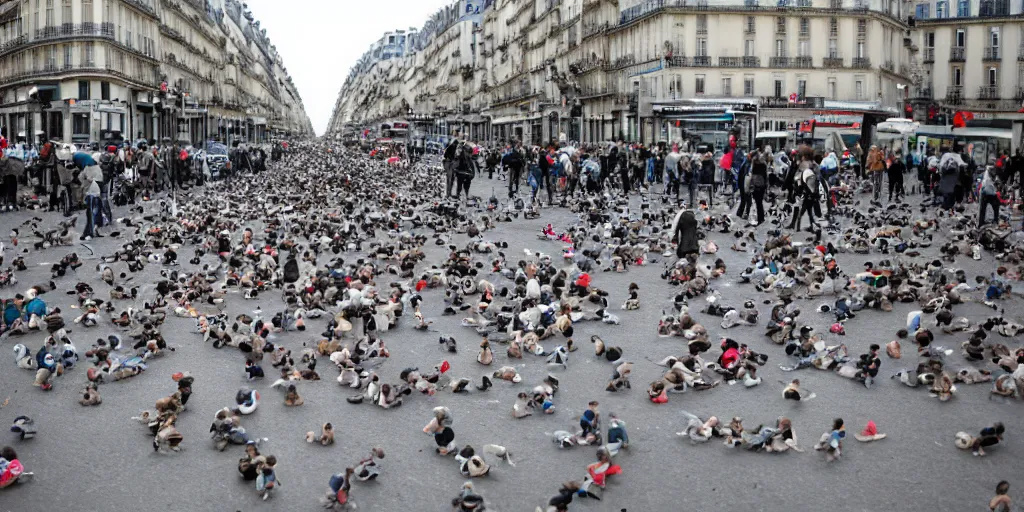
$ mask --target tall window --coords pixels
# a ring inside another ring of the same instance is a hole
[[[744,78],[744,96],[749,97],[754,97],[754,78],[748,76]]]
[[[93,4],[92,0],[81,0],[82,14],[82,20],[83,24],[87,23],[91,23],[94,21],[93,10]]]
[[[798,89],[797,93],[800,99],[806,98],[806,87],[807,83],[806,80],[800,79],[802,80],[798,80]]]
[[[744,46],[744,56],[749,57],[753,57],[755,54],[755,41],[752,39],[746,39]]]
[[[707,38],[698,38],[696,46],[696,56],[704,57],[708,55],[707,52]]]
[[[102,21],[106,23],[113,23],[113,4],[112,0],[104,0],[104,17]]]
[[[989,46],[993,48],[998,48],[1000,45],[1000,27],[989,27]]]
[[[748,16],[746,20],[746,31],[749,33],[755,33],[756,27],[756,18],[753,16]]]
[[[799,21],[799,36],[809,36],[809,19],[805,17],[801,17]]]
[[[964,48],[966,40],[966,36],[965,29],[957,29],[955,33],[955,46],[957,47]]]
[[[949,15],[949,11],[948,4],[945,0],[941,0],[936,3],[936,18],[947,18]]]
[[[90,99],[90,82],[87,80],[78,80],[78,90],[79,88],[78,99],[81,100],[86,100]]]
[[[110,86],[109,82],[103,81],[101,83],[101,100],[110,100]]]
[[[775,57],[785,57],[785,41],[781,39],[777,39],[775,46]]]
[[[828,58],[838,58],[838,43],[837,39],[830,39],[828,45]]]
[[[35,0],[34,18],[33,20],[34,24],[34,28],[37,29],[41,28],[40,21],[40,10],[41,0]]]
[[[994,87],[998,85],[998,68],[994,67],[989,67],[987,70],[987,75],[986,80],[987,86]]]
[[[784,85],[783,80],[779,79],[774,80],[774,97],[779,98],[784,97]]]
[[[47,52],[47,70],[53,70],[57,69],[57,49],[56,45],[49,45]]]
[[[706,33],[708,29],[707,20],[707,14],[699,14],[696,21],[697,29],[697,33]]]
[[[934,48],[935,44],[935,32],[927,32],[924,36],[924,47],[929,48]]]
[[[799,43],[799,57],[810,57],[810,40],[800,40]]]
[[[963,85],[962,67],[958,66],[954,66],[952,70],[952,79],[953,85],[958,87]]]
[[[63,47],[63,67],[66,69],[71,69],[73,66],[73,60],[72,45],[66,43]]]
[[[970,4],[970,0],[958,0],[957,5],[957,17],[969,17],[971,9]]]
[[[836,78],[828,78],[828,98],[834,101],[837,97],[837,85]]]
[[[55,25],[54,0],[46,0],[46,5],[45,22],[47,27],[51,27]]]
[[[62,0],[62,14],[61,23],[65,25],[69,25],[73,23],[73,17],[72,4],[71,0]]]
[[[862,41],[858,41],[856,47],[856,58],[866,58],[866,52],[865,43]]]
[[[864,100],[864,87],[863,89],[864,82],[861,80],[855,80],[855,100]]]
[[[731,77],[722,77],[722,92],[723,96],[727,97],[731,97],[732,95],[731,81]]]
[[[918,4],[915,8],[915,18],[920,19],[928,19],[930,6],[927,4]]]
[[[838,37],[838,23],[837,18],[830,18],[829,23],[829,37]]]
[[[695,94],[699,95],[703,95],[705,92],[705,75],[695,75]]]

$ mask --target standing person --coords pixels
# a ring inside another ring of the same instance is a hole
[[[452,140],[445,149],[443,155],[443,165],[446,175],[446,190],[445,197],[451,197],[452,188],[455,182],[455,176],[456,154],[457,150],[462,146],[458,138],[458,132],[454,132]]]
[[[716,168],[712,153],[709,151],[702,155],[699,173],[699,184],[707,190],[708,194],[708,209],[713,208],[714,187]]]
[[[548,206],[553,205],[553,190],[551,180],[551,169],[554,163],[554,146],[548,146],[547,150],[541,149],[538,152],[537,164],[538,168],[538,188],[546,190],[548,197]]]
[[[939,164],[939,171],[940,175],[938,187],[938,192],[943,196],[942,209],[949,211],[953,209],[956,197],[955,195],[960,169],[966,165],[961,158],[957,147],[953,147],[953,151],[948,151],[942,154]]]
[[[618,144],[617,159],[617,163],[623,195],[628,195],[630,188],[629,149],[621,139]]]
[[[40,184],[45,188],[50,188],[50,197],[48,211],[54,211],[57,207],[59,198],[60,178],[56,166],[57,161],[55,145],[44,134],[43,136],[46,141],[40,150],[40,154],[36,164],[39,170]]]
[[[882,181],[884,176],[885,164],[883,155],[876,145],[871,145],[867,159],[867,170],[871,179],[873,197],[873,201],[879,202],[882,188]]]
[[[103,179],[102,170],[90,154],[85,152],[76,152],[72,158],[73,164],[83,171],[79,175],[85,193],[86,215],[86,225],[80,240],[88,240],[94,237],[98,238],[103,236],[94,228],[101,213],[100,198],[101,200],[100,185]]]
[[[522,172],[525,162],[522,153],[521,143],[517,142],[515,146],[502,158],[502,165],[508,169],[508,196],[510,200],[519,193]]]
[[[680,189],[680,180],[682,173],[682,167],[683,155],[676,151],[672,151],[665,155],[663,162],[664,175],[664,184],[663,193],[667,195],[672,194],[678,202]]]
[[[145,142],[139,143],[139,150],[135,155],[135,160],[136,174],[138,178],[139,189],[141,190],[144,201],[148,201],[152,195],[153,191],[153,180],[156,170],[156,162],[152,152],[148,148]]]
[[[818,180],[816,170],[817,166],[813,160],[814,154],[812,148],[805,145],[800,148],[800,160],[798,166],[799,177],[794,186],[799,187],[803,198],[801,205],[794,211],[793,220],[788,229],[801,230],[802,214],[806,213],[809,219],[808,231],[813,231],[815,205],[818,200]]]
[[[980,190],[979,207],[980,210],[978,224],[980,226],[986,224],[986,215],[989,204],[994,209],[994,221],[998,227],[999,221],[999,213],[1000,203],[999,196],[997,195],[999,188],[997,179],[994,175],[994,170],[992,166],[988,166],[983,174]]]
[[[113,218],[109,198],[111,189],[115,176],[118,173],[117,148],[111,145],[106,148],[106,152],[100,156],[100,160],[99,164],[103,175],[103,180],[100,185],[101,189],[100,193],[101,199],[101,214],[97,226],[104,227],[104,218],[111,222]]]
[[[751,164],[745,163],[740,167],[737,182],[737,187],[740,197],[740,202],[736,213],[740,220],[746,220],[750,212],[752,193],[750,186],[751,177]]]
[[[563,193],[562,204],[564,206],[569,198],[574,195],[579,177],[578,168],[578,159],[579,151],[575,152],[571,158],[565,150],[559,154],[559,160],[563,173],[567,178],[567,187]]]
[[[892,203],[894,191],[896,192],[897,201],[901,200],[905,197],[904,184],[904,176],[906,169],[905,161],[901,157],[898,150],[892,157],[892,162],[887,169],[888,187],[888,202]]]
[[[487,152],[486,161],[486,166],[488,173],[488,178],[493,179],[495,169],[499,162],[499,153],[497,148],[492,148]]]
[[[864,177],[864,155],[863,150],[858,141],[851,150],[851,154],[855,160],[854,169],[855,167],[855,172],[858,178],[863,179]]]
[[[750,171],[749,189],[757,214],[756,226],[764,223],[764,211],[763,202],[768,185],[768,163],[771,153],[765,153],[757,152],[754,155]]]
[[[475,169],[471,152],[472,151],[464,146],[457,149],[454,164],[453,162],[455,176],[457,181],[455,199],[459,199],[462,195],[463,190],[465,193],[465,199],[469,199],[469,194],[471,182],[475,174]]]

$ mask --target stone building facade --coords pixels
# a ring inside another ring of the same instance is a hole
[[[1019,2],[1004,9],[981,11],[974,5],[958,20],[915,19],[915,1],[886,0],[482,0],[483,15],[463,16],[478,2],[463,0],[435,15],[417,34],[411,52],[384,60],[365,54],[341,88],[328,131],[335,136],[407,118],[423,138],[442,139],[456,128],[473,140],[542,142],[556,138],[592,142],[620,139],[650,143],[696,137],[721,143],[732,125],[739,125],[745,139],[774,134],[791,140],[803,136],[821,139],[833,131],[859,132],[887,118],[912,114],[924,121],[928,109],[914,108],[923,90],[939,109],[958,108],[957,99],[993,96],[992,88],[982,83],[993,71],[962,68],[960,96],[950,96],[947,84],[956,67],[933,57],[962,24],[971,35],[985,31],[983,16],[992,14],[991,24],[1002,24],[997,85],[1000,102],[972,105],[1010,114],[1020,108],[1021,77],[1017,65],[1021,15]],[[985,43],[969,38],[967,61],[982,62]],[[932,93],[941,84],[947,94]]]
[[[256,22],[237,0],[9,0],[0,2],[0,125],[12,140],[38,142],[42,137],[80,143],[122,138],[127,140],[177,138],[197,144],[213,138],[229,144],[233,140],[263,141],[276,136],[313,134],[297,91],[278,54]]]

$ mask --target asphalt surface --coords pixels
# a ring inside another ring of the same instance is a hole
[[[383,473],[376,483],[355,483],[351,494],[361,510],[448,510],[463,481],[454,460],[435,455],[433,439],[421,432],[436,405],[451,408],[457,445],[502,444],[514,453],[515,468],[493,460],[491,475],[473,482],[491,510],[524,511],[546,503],[563,481],[582,478],[596,451],[592,446],[561,450],[550,439],[551,431],[575,429],[588,401],[597,399],[606,421],[612,411],[629,425],[630,448],[616,458],[625,473],[611,478],[603,500],[574,500],[572,510],[826,510],[873,511],[982,510],[999,480],[1010,480],[1012,496],[1021,496],[1022,403],[989,399],[990,384],[960,385],[955,399],[945,404],[887,377],[916,360],[893,361],[885,356],[877,384],[870,389],[831,373],[811,369],[789,374],[777,369],[786,356],[763,334],[767,295],[735,282],[749,256],[729,250],[731,235],[712,233],[729,272],[711,285],[723,293],[723,303],[739,306],[748,298],[756,301],[763,322],[755,327],[720,328],[718,319],[695,312],[714,340],[724,334],[770,355],[758,388],[724,385],[708,391],[671,395],[668,405],[650,404],[643,389],[664,370],[649,361],[685,352],[683,338],[658,338],[655,327],[663,310],[670,309],[675,289],[662,280],[663,258],[621,274],[598,272],[592,284],[611,292],[610,301],[622,324],[581,323],[576,326],[577,352],[571,354],[567,370],[547,368],[542,358],[528,356],[515,363],[524,378],[521,385],[499,382],[488,392],[408,397],[401,408],[389,410],[344,402],[353,392],[336,384],[337,371],[324,359],[317,368],[325,380],[298,384],[306,405],[288,409],[269,378],[255,384],[264,398],[257,412],[242,419],[250,435],[270,438],[260,451],[277,456],[280,488],[270,501],[261,501],[252,483],[243,481],[235,469],[242,447],[216,452],[207,432],[216,410],[232,404],[237,389],[247,386],[241,353],[204,344],[192,320],[169,317],[162,331],[176,352],[152,361],[148,370],[136,378],[100,386],[103,405],[85,408],[76,403],[86,379],[84,361],[56,380],[53,392],[32,387],[33,373],[16,367],[10,350],[19,341],[36,351],[46,335],[38,333],[0,341],[4,355],[0,381],[0,426],[23,414],[35,418],[38,435],[28,442],[0,432],[0,443],[14,446],[34,481],[0,491],[0,510],[150,511],[317,510],[330,475],[356,463],[373,445],[386,448]],[[484,368],[475,361],[478,335],[458,325],[459,317],[441,317],[442,290],[426,290],[423,310],[438,332],[415,332],[409,315],[384,336],[392,357],[380,370],[384,382],[395,382],[404,367],[429,368],[447,358],[456,377],[478,378],[507,362],[503,346],[496,345],[494,367]],[[805,453],[766,454],[732,450],[717,442],[694,446],[674,434],[683,428],[681,409],[701,416],[742,417],[747,428],[789,416]],[[5,297],[49,280],[49,266],[73,250],[85,259],[85,265],[57,282],[59,290],[44,295],[50,306],[61,306],[67,322],[79,314],[72,295],[64,294],[78,281],[88,282],[104,298],[108,289],[94,270],[97,260],[81,245],[29,253],[30,270],[18,274],[19,284],[1,292]],[[195,376],[194,395],[178,421],[185,449],[177,454],[155,454],[145,428],[130,418],[176,390],[170,374],[188,370]],[[893,313],[865,311],[846,323],[847,337],[826,336],[830,343],[845,341],[853,356],[892,339],[914,305],[896,304]],[[485,238],[508,241],[511,262],[528,249],[558,256],[563,244],[537,239],[543,225],[550,222],[559,230],[576,218],[565,209],[544,209],[541,219],[502,224]],[[851,435],[872,419],[889,438],[869,445],[847,439],[841,461],[829,463],[811,447],[836,417],[843,417]],[[538,383],[548,371],[560,378],[555,414],[512,420],[509,411],[517,393]],[[589,350],[592,333],[624,349],[626,359],[636,362],[631,391],[610,394],[603,389],[614,369]],[[1007,424],[1005,439],[982,459],[953,447],[953,435],[961,430],[973,433],[995,421]],[[261,306],[267,317],[283,307],[278,293],[267,293],[257,302],[230,295],[228,311],[232,316]],[[310,321],[307,332],[275,335],[292,349],[316,342],[327,320]],[[799,404],[781,399],[782,382],[797,376],[818,398]],[[108,323],[91,329],[72,324],[71,337],[83,353],[96,338],[115,332]],[[303,436],[329,420],[336,426],[336,446],[307,445]],[[803,318],[825,333],[832,317],[813,312],[816,305],[833,299],[803,302]],[[990,253],[980,261],[958,260],[971,278],[997,266]],[[640,310],[619,310],[630,282],[640,284]],[[838,261],[849,274],[858,271],[865,259],[880,257],[842,254]],[[0,215],[3,236],[32,214],[21,212]],[[476,178],[472,190],[487,198],[493,185],[501,192],[505,182]],[[979,319],[992,311],[970,303],[956,308],[955,314]],[[455,336],[461,349],[455,355],[444,352],[436,340],[441,334]],[[88,243],[99,254],[111,253],[118,242],[109,238]],[[1020,298],[1003,302],[1009,318],[1021,322]],[[952,348],[967,337],[939,335],[936,344]],[[159,270],[151,264],[135,281],[153,282]],[[58,222],[56,214],[39,214],[47,225]],[[934,259],[939,242],[921,256]],[[950,359],[952,369],[962,362],[958,351]],[[435,247],[426,263],[441,256]],[[1002,339],[1014,349],[1020,340]]]

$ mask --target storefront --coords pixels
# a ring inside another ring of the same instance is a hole
[[[915,137],[910,138],[910,144],[920,151],[938,154],[945,150],[951,150],[954,146],[961,148],[962,152],[974,159],[976,164],[983,167],[993,162],[1001,151],[1011,155],[1024,144],[1022,140],[1022,127],[1024,127],[1024,114],[1003,114],[1001,119],[977,119],[966,122],[967,126],[960,128],[949,126],[927,125],[920,126]]]

